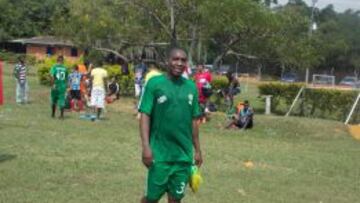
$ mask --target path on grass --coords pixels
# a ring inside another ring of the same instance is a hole
[[[349,130],[351,134],[355,139],[360,141],[360,125],[350,125],[349,128]]]

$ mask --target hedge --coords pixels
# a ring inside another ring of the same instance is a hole
[[[131,65],[129,65],[129,74],[127,75],[123,75],[121,72],[121,68],[123,68],[119,65],[105,65],[104,67],[108,72],[109,77],[110,79],[115,77],[120,87],[120,91],[122,95],[128,95],[126,96],[133,95],[134,95],[134,75],[133,66]]]
[[[120,87],[120,91],[122,95],[133,95],[134,93],[134,74],[132,70],[132,66],[129,67],[130,71],[129,75],[122,75],[121,72],[121,66],[117,65],[105,65],[102,67],[108,71],[109,78],[111,78],[115,77]],[[51,57],[47,58],[40,62],[36,64],[39,80],[41,84],[46,85],[50,85],[50,77],[49,72],[51,67],[55,64],[56,64],[56,59],[58,59],[54,56],[55,57]],[[81,58],[77,61],[72,62],[65,59],[64,64],[69,70],[71,73],[71,69],[75,64],[79,64],[83,63]]]
[[[329,89],[316,89],[306,88],[303,92],[297,104],[292,112],[292,115],[321,118],[343,121],[345,120],[358,94],[358,91]],[[258,86],[259,92],[262,95],[272,95],[272,110],[276,113],[284,114],[288,110],[290,106],[303,84],[297,83],[286,84],[282,83],[265,83]],[[353,120],[359,120],[359,113],[353,117]]]
[[[33,56],[24,54],[20,54],[16,53],[8,52],[1,50],[0,51],[0,60],[5,61],[7,61],[9,63],[17,63],[19,57],[21,57],[25,59],[25,63],[28,65],[35,65],[36,63],[36,58]]]
[[[212,82],[211,81],[211,85],[214,91],[215,90],[219,90],[227,87],[228,85],[228,81],[227,77],[223,76],[214,76]]]
[[[46,85],[50,85],[50,74],[49,76],[50,69],[57,61],[57,56],[51,56],[53,57],[48,57],[41,61],[36,64],[35,65],[37,69],[39,80],[40,84]],[[80,59],[77,61],[72,62],[65,59],[64,64],[69,70],[70,71],[72,67],[76,64],[78,64],[82,63],[82,59]]]

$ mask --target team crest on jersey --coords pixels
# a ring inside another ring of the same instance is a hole
[[[160,104],[161,104],[167,101],[167,97],[164,95],[162,96],[157,99],[157,103]]]
[[[190,94],[188,96],[188,101],[189,105],[192,105],[193,101],[193,96],[194,95]]]

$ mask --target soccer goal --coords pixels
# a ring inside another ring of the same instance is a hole
[[[331,75],[319,74],[314,74],[313,76],[313,80],[312,82],[313,86],[330,86],[334,87],[335,85],[335,76]]]
[[[349,113],[347,118],[345,122],[346,126],[348,124],[351,118],[354,113],[357,106],[360,102],[360,93],[359,93],[351,109],[350,113]]]

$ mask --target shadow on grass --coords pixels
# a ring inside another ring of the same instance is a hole
[[[16,158],[17,156],[16,155],[8,154],[0,154],[0,163],[7,161],[9,161]]]

